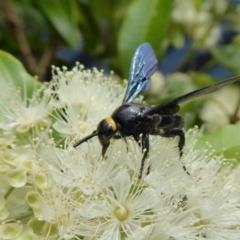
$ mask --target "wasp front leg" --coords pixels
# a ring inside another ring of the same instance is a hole
[[[142,177],[143,172],[146,159],[147,159],[150,147],[149,142],[149,136],[150,135],[146,134],[141,137],[141,145],[143,156],[141,162],[141,164],[139,172],[139,179],[143,178]],[[133,136],[136,142],[140,145],[140,136]],[[150,167],[149,165],[147,172],[148,175],[150,171]]]

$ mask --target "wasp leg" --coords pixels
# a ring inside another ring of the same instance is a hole
[[[113,135],[113,139],[119,139],[123,138],[119,135],[115,135],[114,137]]]
[[[108,148],[110,143],[108,142],[109,143],[105,143],[102,147],[102,159],[104,157],[106,152]]]
[[[157,123],[156,119],[158,115],[160,120],[161,118],[161,121],[156,125],[154,130],[151,134],[155,135],[159,135],[163,137],[170,138],[177,136],[179,136],[179,141],[178,145],[180,156],[180,158],[183,154],[183,148],[185,144],[185,135],[183,130],[182,129],[183,125],[183,121],[180,115],[176,114],[172,115],[159,115],[155,114],[152,116],[154,120],[152,121],[155,123]],[[162,129],[162,131],[158,131],[161,129]]]
[[[134,140],[138,143],[139,147],[141,147],[141,143],[140,138],[139,136],[133,136]]]
[[[169,129],[164,132],[160,132],[159,130],[156,130],[152,133],[150,134],[155,135],[159,135],[163,137],[170,138],[178,136],[179,138],[178,146],[180,158],[182,157],[183,153],[183,148],[185,144],[185,135],[183,130],[179,128],[171,128],[173,129]],[[184,164],[183,166],[184,172],[185,170],[187,174],[190,175],[185,166]]]
[[[170,138],[178,136],[179,138],[178,146],[180,157],[183,155],[183,148],[185,144],[185,135],[183,130],[178,128],[172,128],[174,129],[169,129],[166,131],[159,134],[159,135],[163,137]]]
[[[142,146],[141,145],[142,149],[143,155],[141,162],[141,164],[139,172],[139,179],[143,178],[142,177],[143,170],[144,168],[146,158],[147,159],[149,151],[149,135],[147,134],[145,135],[143,135],[141,140]],[[134,138],[138,143],[139,145],[139,137],[134,136]],[[149,174],[150,168],[150,167],[149,165],[147,172],[147,174]]]

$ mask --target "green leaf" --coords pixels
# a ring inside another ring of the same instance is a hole
[[[228,45],[224,46],[219,46],[211,48],[211,50],[210,50],[216,60],[221,64],[237,75],[240,75],[239,61],[240,57],[240,47],[238,46],[231,45]]]
[[[79,11],[79,26],[81,30],[81,32],[84,37],[84,46],[85,50],[88,50],[90,54],[96,55],[102,53],[103,49],[103,45],[101,41],[101,37],[100,20],[101,18],[96,17],[99,13],[99,9],[94,9],[93,5],[92,7],[93,2],[91,0],[91,4],[89,1],[81,1],[79,4],[78,13]],[[104,7],[104,4],[101,2],[97,2],[100,4]]]
[[[202,149],[206,146],[206,142],[210,143],[210,144],[215,151],[214,153],[215,155],[219,155],[223,153],[226,158],[233,158],[238,160],[239,162],[240,158],[240,154],[239,156],[240,150],[240,126],[234,125],[228,125],[224,127],[219,129],[212,133],[205,134],[198,138],[196,146],[197,149]]]
[[[193,82],[198,88],[205,87],[212,84],[216,83],[212,77],[207,74],[203,72],[191,71],[190,74],[191,78]]]
[[[52,0],[50,1],[36,1],[36,3],[42,10],[45,14],[49,21],[50,21],[61,36],[70,46],[74,48],[77,46],[79,39],[80,33],[79,35],[78,22],[78,8],[77,4],[75,0],[67,1]]]
[[[173,4],[173,0],[134,0],[129,6],[119,34],[118,45],[120,60],[123,69],[124,77],[128,75],[130,63],[134,52],[139,45],[144,42],[149,42],[152,46],[154,50],[158,55],[160,47],[165,35],[167,29],[168,21],[171,11]]]
[[[37,83],[36,79],[29,75],[23,66],[21,62],[18,61],[18,60],[8,53],[0,50],[0,86],[3,87],[3,83],[11,84],[21,88],[25,88],[27,96],[27,97],[31,97],[33,91],[36,87]]]

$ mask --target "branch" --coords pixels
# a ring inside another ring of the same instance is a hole
[[[45,75],[47,67],[49,66],[52,61],[54,57],[55,52],[57,47],[58,37],[58,35],[54,29],[51,33],[50,39],[49,40],[48,45],[43,53],[39,62],[39,71],[41,74],[39,75],[43,76]]]
[[[33,56],[24,33],[24,30],[22,26],[21,22],[14,9],[12,4],[11,0],[5,0],[4,2],[5,10],[5,14],[7,22],[12,26],[14,36],[15,36],[19,47],[21,52],[23,55],[27,65],[31,72],[35,73],[33,74],[37,74],[39,73],[37,64]]]
[[[52,34],[51,34],[49,42],[39,62],[39,64],[36,60],[33,55],[27,40],[25,36],[25,32],[20,19],[15,11],[11,0],[5,0],[4,3],[5,16],[6,20],[10,25],[12,28],[13,33],[15,37],[20,50],[25,60],[27,66],[30,71],[34,74],[38,76],[41,81],[43,81],[45,73],[47,68],[50,64],[54,56],[55,51],[57,47],[56,43],[58,39],[57,37],[57,33],[53,30]]]

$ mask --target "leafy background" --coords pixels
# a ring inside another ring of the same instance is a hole
[[[153,77],[153,89],[144,97],[149,104],[158,104],[195,89],[235,75],[240,75],[239,61],[240,57],[240,2],[236,0],[104,0],[77,0],[65,1],[53,0],[49,1],[43,0],[5,0],[0,2],[0,75],[0,81],[13,81],[18,85],[26,78],[30,86],[32,81],[37,81],[32,76],[38,76],[38,82],[51,81],[51,65],[72,67],[77,60],[88,68],[96,67],[105,70],[106,74],[113,70],[122,80],[128,77],[130,63],[134,52],[139,44],[146,42],[150,42],[158,58],[160,74]],[[202,147],[207,140],[215,147],[217,155],[223,153],[228,157],[234,157],[239,159],[238,150],[240,146],[239,107],[239,97],[236,104],[229,98],[224,101],[230,105],[235,104],[234,111],[224,113],[228,120],[224,125],[218,124],[220,117],[212,115],[216,124],[209,124],[201,115],[205,104],[213,97],[207,96],[187,103],[182,106],[181,113],[184,117],[187,128],[197,125],[204,126],[204,133],[199,139],[197,147]],[[239,89],[239,82],[233,86]]]

